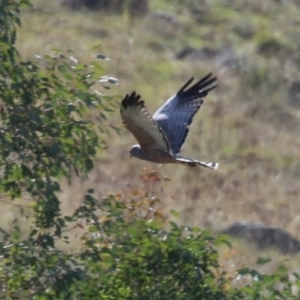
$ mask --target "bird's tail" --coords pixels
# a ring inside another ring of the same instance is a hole
[[[214,170],[218,168],[219,164],[217,163],[208,162],[204,162],[196,160],[183,157],[179,156],[180,157],[176,157],[176,161],[181,164],[184,164],[190,167],[197,167],[195,166],[200,165],[207,168],[214,169]]]

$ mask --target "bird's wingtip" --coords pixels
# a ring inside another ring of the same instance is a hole
[[[214,170],[217,170],[219,166],[219,163],[214,163],[212,167]]]

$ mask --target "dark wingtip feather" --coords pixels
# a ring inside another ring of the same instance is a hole
[[[190,84],[193,80],[193,78],[188,81],[178,92],[177,94],[179,95],[195,93],[199,92],[201,90],[206,89],[206,90],[202,92],[206,94],[201,95],[204,96],[211,90],[217,87],[217,81],[216,83],[217,78],[215,77],[211,77],[213,76],[212,73],[210,73],[208,74],[193,85],[186,90],[185,90]]]
[[[122,109],[124,110],[130,106],[136,106],[143,105],[145,101],[141,100],[141,96],[134,91],[130,94],[126,94],[126,95],[121,102]]]
[[[182,93],[186,87],[190,85],[190,84],[194,79],[194,77],[193,77],[187,81],[177,93],[178,95]]]

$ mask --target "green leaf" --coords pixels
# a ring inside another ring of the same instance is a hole
[[[268,263],[272,261],[272,259],[266,258],[258,258],[256,262],[258,265],[263,265]]]
[[[277,272],[282,273],[287,273],[289,270],[286,266],[282,265],[280,265],[277,270]]]
[[[174,217],[178,219],[180,218],[180,214],[175,210],[173,208],[170,212],[170,214]]]
[[[92,188],[91,188],[87,190],[87,193],[92,194],[96,191]]]
[[[89,50],[94,51],[101,47],[101,44],[99,44],[94,46]]]
[[[102,54],[97,54],[96,57],[98,59],[106,60],[110,60],[111,59]]]

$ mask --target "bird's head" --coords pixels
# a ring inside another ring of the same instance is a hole
[[[130,150],[130,157],[134,157],[141,158],[143,157],[143,153],[141,148],[140,145],[133,145],[131,149]]]

